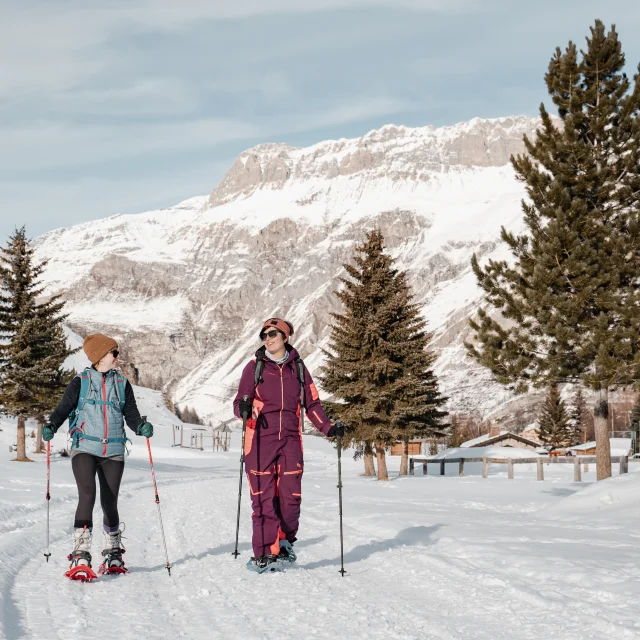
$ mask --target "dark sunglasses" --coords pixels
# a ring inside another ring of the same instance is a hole
[[[262,334],[261,339],[264,341],[267,337],[271,338],[275,338],[280,332],[276,330],[272,330]]]
[[[118,358],[119,354],[119,351],[116,349],[115,349],[110,352],[113,356],[114,358]]]

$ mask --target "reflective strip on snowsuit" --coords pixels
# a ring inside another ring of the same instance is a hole
[[[263,380],[254,392],[255,359],[244,368],[234,406],[235,414],[239,417],[239,402],[245,394],[253,401],[253,414],[247,425],[245,440],[245,467],[250,487],[253,511],[253,550],[256,557],[279,553],[279,539],[295,541],[299,522],[301,499],[301,481],[304,467],[300,414],[300,384],[295,365],[298,354],[293,348],[283,366],[267,359],[262,376]],[[332,425],[321,407],[317,390],[309,373],[305,367],[305,395],[307,415],[316,428],[326,435]]]

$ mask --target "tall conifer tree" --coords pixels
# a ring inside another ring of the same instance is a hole
[[[37,299],[43,292],[39,279],[47,263],[34,264],[34,252],[26,237],[24,226],[9,237],[8,245],[0,250],[0,404],[4,413],[17,417],[17,461],[27,460],[25,442],[25,422],[27,418],[36,418],[54,409],[57,394],[65,385],[71,375],[61,370],[64,360],[75,351],[67,347],[61,324],[66,316],[60,314],[65,303],[57,296],[38,304]]]
[[[340,417],[349,427],[346,442],[362,443],[366,455],[366,447],[375,444],[379,479],[387,479],[385,448],[391,444],[419,435],[427,435],[437,428],[446,414],[441,408],[446,400],[439,394],[437,381],[432,370],[434,355],[428,351],[429,335],[415,305],[404,273],[394,268],[392,258],[384,252],[384,238],[377,229],[368,234],[365,242],[355,249],[354,264],[344,265],[349,277],[340,279],[344,287],[336,293],[345,308],[342,314],[335,314],[330,343],[322,378],[324,388],[342,401],[332,405],[332,414]]]
[[[511,159],[518,178],[525,183],[528,199],[522,204],[526,231],[517,236],[502,229],[501,238],[513,255],[513,262],[493,261],[482,267],[474,255],[472,265],[487,301],[500,318],[484,309],[472,324],[476,343],[467,345],[471,355],[491,370],[497,380],[521,392],[533,386],[580,381],[601,394],[595,410],[598,479],[610,477],[610,448],[607,431],[608,387],[629,384],[640,377],[640,216],[640,73],[635,74],[631,83],[622,70],[625,60],[614,26],[607,32],[602,22],[596,21],[584,51],[579,52],[571,41],[564,52],[557,48],[544,78],[562,123],[553,120],[542,104],[540,108],[542,125],[534,142],[525,137],[526,154]]]

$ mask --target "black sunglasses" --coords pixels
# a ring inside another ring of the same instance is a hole
[[[267,337],[272,338],[276,337],[280,332],[276,330],[273,330],[266,332],[261,335],[261,339],[264,341]]]
[[[113,356],[114,358],[118,358],[119,354],[119,351],[116,349],[115,349],[110,352]]]

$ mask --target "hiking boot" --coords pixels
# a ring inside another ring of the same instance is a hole
[[[286,540],[280,540],[280,550],[278,556],[278,560],[285,562],[294,563],[297,559],[296,554],[293,549],[292,543]]]
[[[110,573],[125,573],[127,570],[124,565],[124,561],[122,556],[125,552],[121,539],[124,528],[124,523],[122,523],[122,528],[112,532],[104,531],[104,547],[102,554],[104,559],[99,569],[99,573],[103,574]]]
[[[92,532],[85,527],[74,529],[74,549],[67,559],[71,561],[69,569],[65,574],[68,578],[83,580],[91,580],[97,577],[91,566],[91,556]]]

